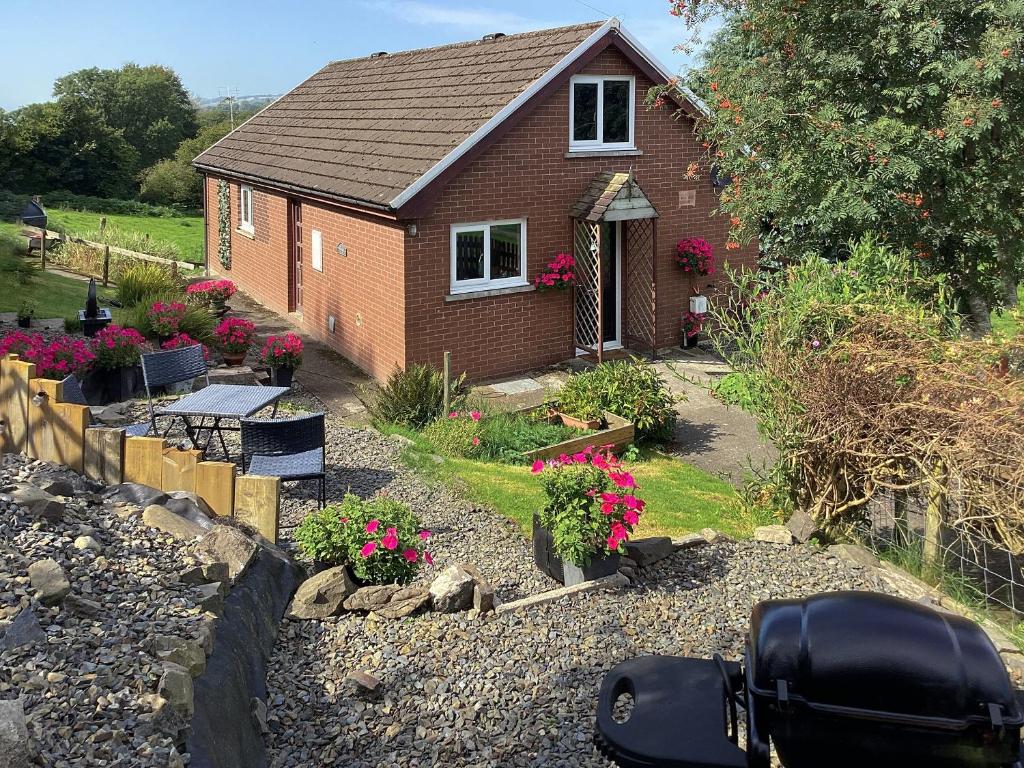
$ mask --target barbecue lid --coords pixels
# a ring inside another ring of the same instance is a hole
[[[36,202],[30,200],[26,205],[21,214],[22,223],[27,226],[39,227],[45,229],[47,225],[47,215],[44,209]]]
[[[799,600],[779,600],[760,603],[753,609],[748,642],[748,685],[755,696],[780,700],[860,716],[910,720],[936,717],[936,727],[957,727],[978,719],[1019,726],[1023,718],[1005,667],[990,639],[975,623],[955,615],[938,612],[918,603],[870,592],[834,592]]]

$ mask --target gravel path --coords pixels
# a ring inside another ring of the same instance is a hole
[[[155,635],[192,636],[202,618],[188,587],[178,582],[178,572],[189,564],[188,548],[134,519],[123,519],[81,485],[82,480],[68,471],[8,454],[0,467],[0,487],[48,473],[70,479],[80,486],[67,500],[63,522],[36,522],[0,493],[0,641],[0,700],[22,696],[30,734],[38,751],[37,764],[59,768],[70,766],[181,766],[185,757],[176,751],[172,739],[146,724],[163,665],[150,654]],[[30,564],[51,557],[66,573],[72,591],[60,606],[46,607],[37,602],[27,574]],[[42,627],[31,642],[11,649],[11,624],[18,616]],[[73,544],[79,536],[92,536],[99,549],[79,549]],[[71,606],[76,597],[97,603],[84,613]]]
[[[352,766],[608,766],[591,745],[596,692],[604,673],[622,659],[653,653],[739,658],[752,604],[765,598],[802,596],[829,589],[881,589],[875,578],[830,556],[807,548],[727,542],[681,552],[653,566],[637,586],[619,593],[582,595],[527,611],[470,620],[465,615],[441,616],[432,614],[392,623],[348,615],[331,621],[285,622],[268,678],[271,764],[276,768],[323,764]],[[354,669],[368,672],[382,679],[383,695],[370,702],[352,694],[343,678]],[[510,565],[522,552],[477,551],[477,563]]]

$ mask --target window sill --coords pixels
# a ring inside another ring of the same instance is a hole
[[[255,241],[255,235],[254,230],[252,231],[245,230],[237,227],[234,231],[238,234]]]
[[[536,290],[535,286],[531,284],[524,284],[522,285],[491,289],[486,289],[454,293],[445,296],[445,301],[450,302],[493,297],[520,293],[531,292]]]
[[[612,149],[584,149],[570,150],[564,154],[566,158],[587,158],[616,156],[621,157],[634,157],[644,155],[643,151],[638,149],[628,149],[624,148],[620,149],[610,148]]]

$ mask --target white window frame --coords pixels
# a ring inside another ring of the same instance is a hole
[[[636,85],[634,75],[613,75],[605,76],[577,75],[570,78],[569,97],[569,151],[631,150],[635,149],[635,122],[636,112],[635,91]],[[628,105],[629,111],[628,120],[629,136],[626,142],[605,143],[603,135],[604,125],[604,84],[608,81],[625,81],[629,83],[629,92]],[[597,140],[578,141],[574,139],[575,84],[597,84]]]
[[[450,290],[452,294],[473,292],[528,285],[527,270],[527,219],[510,219],[452,225],[450,237]],[[521,226],[520,276],[511,278],[490,279],[491,259],[491,238],[490,227],[495,226],[517,224]],[[457,235],[462,232],[480,231],[484,229],[484,277],[458,281],[456,267],[456,254]]]
[[[242,231],[251,235],[254,234],[253,193],[253,188],[249,185],[240,185],[239,190],[239,229]]]

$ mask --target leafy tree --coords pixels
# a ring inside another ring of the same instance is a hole
[[[141,184],[140,197],[147,202],[193,209],[202,207],[202,176],[192,167],[192,160],[230,131],[230,123],[225,121],[210,125],[200,131],[195,138],[185,140],[177,148],[173,157],[160,161],[143,171]]]
[[[138,153],[137,169],[148,167],[158,160],[171,156],[182,141],[194,136],[197,130],[196,111],[179,77],[172,69],[158,65],[141,66],[130,62],[118,69],[91,68],[75,71],[58,79],[54,86],[54,94],[60,102],[68,97],[82,99],[94,107],[110,128],[121,131],[125,139]]]
[[[725,24],[709,42],[701,66],[691,73],[688,84],[708,104],[709,114],[697,125],[712,163],[733,180],[720,196],[723,211],[732,218],[733,247],[760,234],[769,253],[792,255],[835,255],[851,239],[873,231],[885,243],[908,249],[930,270],[947,274],[969,306],[977,326],[988,327],[988,307],[1006,300],[1022,271],[1024,164],[1022,57],[1024,6],[1014,0],[877,0],[870,2],[804,0],[673,0],[673,12],[695,25],[721,15]]]

